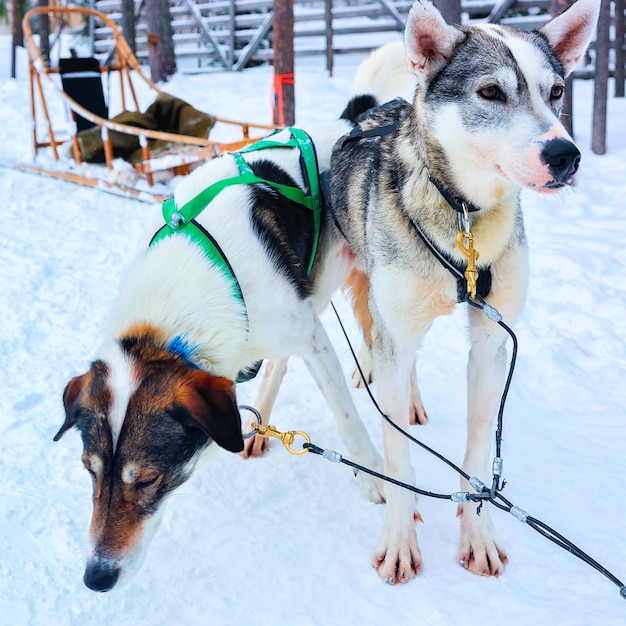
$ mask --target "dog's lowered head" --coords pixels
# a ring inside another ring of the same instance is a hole
[[[405,32],[405,45],[410,66],[417,77],[416,119],[423,120],[418,132],[425,136],[431,158],[432,174],[443,180],[450,180],[451,172],[459,194],[486,210],[494,200],[522,187],[542,192],[551,192],[576,184],[580,153],[559,120],[563,102],[565,78],[581,60],[595,30],[600,4],[599,0],[580,0],[537,31],[526,32],[494,24],[480,24],[457,28],[446,24],[437,9],[427,0],[414,2],[410,11]]]
[[[136,328],[121,338],[106,345],[86,373],[70,380],[63,395],[66,418],[54,441],[59,439],[69,428],[76,427],[82,436],[84,450],[82,460],[93,481],[93,513],[90,528],[90,545],[84,577],[86,586],[95,591],[108,591],[140,564],[141,558],[156,526],[164,498],[188,479],[201,456],[216,444],[235,453],[243,449],[240,417],[236,404],[233,384],[229,379],[214,376],[192,366],[178,353],[169,349],[157,329],[145,326]]]

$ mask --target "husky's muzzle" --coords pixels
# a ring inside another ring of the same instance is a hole
[[[549,186],[557,188],[571,183],[578,170],[581,158],[581,154],[577,148],[571,141],[559,137],[550,140],[545,144],[541,154],[541,161],[548,166],[550,173],[554,180]]]

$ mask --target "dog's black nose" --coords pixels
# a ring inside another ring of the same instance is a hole
[[[90,560],[87,564],[83,580],[85,585],[91,590],[101,592],[106,592],[112,589],[115,585],[119,577],[120,572],[119,568],[111,564],[106,561]]]
[[[549,167],[550,172],[556,182],[561,183],[567,183],[576,173],[580,164],[581,154],[575,145],[571,142],[562,138],[556,138],[547,142],[544,147],[542,153],[542,159]]]

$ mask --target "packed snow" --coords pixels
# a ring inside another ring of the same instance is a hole
[[[486,623],[520,626],[560,623],[570,626],[620,626],[626,623],[626,602],[606,578],[505,513],[492,512],[511,562],[498,580],[473,576],[456,563],[457,507],[449,502],[418,498],[423,521],[418,530],[424,561],[423,573],[408,584],[392,587],[381,582],[369,563],[382,526],[384,508],[362,499],[351,470],[311,455],[293,457],[276,442],[264,458],[246,461],[225,452],[171,497],[142,567],[128,583],[104,595],[89,591],[82,583],[85,541],[91,510],[91,481],[80,460],[82,449],[79,435],[72,430],[57,444],[51,440],[63,420],[61,394],[68,379],[86,370],[99,345],[110,308],[128,266],[147,244],[146,217],[154,206],[8,168],[7,163],[32,160],[26,57],[20,50],[17,80],[9,77],[9,37],[0,38],[0,161],[0,192],[3,202],[0,242],[0,380],[0,623],[12,626],[120,625],[307,626],[414,624],[465,626]],[[525,194],[523,199],[531,256],[530,286],[526,309],[515,328],[521,348],[506,411],[503,447],[506,497],[572,540],[626,582],[626,515],[625,482],[626,420],[626,216],[626,100],[609,99],[608,154],[597,157],[590,152],[592,83],[579,81],[575,84],[574,131],[583,155],[581,187],[556,197]],[[460,464],[464,444],[466,317],[462,306],[452,316],[436,321],[419,354],[418,367],[429,424],[411,429],[413,434]],[[239,73],[177,74],[164,88],[201,109],[232,118],[270,122],[271,67],[259,67]],[[271,422],[282,430],[302,429],[319,445],[343,451],[328,408],[301,361],[293,359]],[[336,56],[333,77],[328,76],[322,58],[298,59],[296,70],[296,114],[298,124],[335,118],[343,109],[359,56]],[[416,447],[412,453],[420,487],[435,491],[458,491],[458,479],[451,470]],[[378,416],[363,390],[353,390],[354,399],[379,449],[381,430]],[[349,350],[332,313],[322,318],[349,376],[353,368]],[[359,335],[346,303],[339,294],[334,300],[355,344]],[[253,401],[257,381],[240,385],[241,403]]]

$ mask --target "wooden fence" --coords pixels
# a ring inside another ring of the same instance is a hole
[[[272,13],[272,0],[171,0],[171,11],[177,59],[194,61],[197,70],[220,68],[239,70],[251,64],[268,61],[274,57],[271,43]],[[331,55],[355,52],[366,52],[377,47],[387,40],[390,32],[401,35],[412,0],[294,0],[294,35],[296,55]],[[548,18],[549,0],[461,0],[464,22],[475,20],[490,20],[529,29],[541,26]],[[147,42],[146,27],[142,14],[142,0],[135,0],[137,21],[136,53],[139,59],[147,57]],[[121,20],[120,0],[99,0],[95,3],[97,9],[105,13],[118,24]],[[96,27],[93,32],[95,53],[102,53],[110,48],[110,31],[103,27]]]

